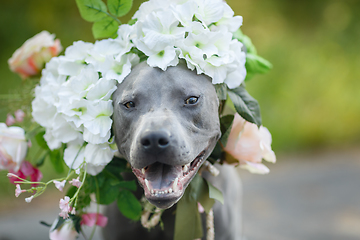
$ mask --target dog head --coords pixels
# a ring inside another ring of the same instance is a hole
[[[149,67],[145,62],[135,66],[127,78],[120,84],[113,96],[114,104],[114,113],[113,117],[114,123],[115,138],[119,151],[129,162],[135,175],[144,189],[145,197],[154,205],[160,208],[169,208],[181,198],[186,188],[202,164],[210,154],[220,136],[220,127],[218,113],[218,100],[215,89],[211,82],[211,79],[204,75],[199,75],[180,64],[175,67],[169,67],[166,71],[156,68]]]

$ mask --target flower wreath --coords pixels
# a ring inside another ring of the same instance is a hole
[[[137,220],[141,218],[143,226],[149,228],[154,226],[159,222],[162,211],[155,209],[147,202],[136,199],[132,192],[137,189],[136,182],[123,180],[121,173],[129,171],[128,163],[118,155],[111,130],[113,109],[111,95],[130,72],[133,66],[145,60],[150,67],[158,67],[164,71],[170,66],[175,66],[181,61],[185,62],[188,68],[211,77],[220,101],[219,115],[221,124],[222,136],[204,167],[214,174],[217,172],[212,163],[226,163],[238,165],[254,173],[268,173],[269,169],[261,163],[262,159],[273,162],[277,159],[271,148],[271,136],[268,130],[261,125],[260,111],[257,101],[249,95],[245,89],[245,82],[257,73],[264,73],[271,68],[271,64],[257,55],[256,50],[250,39],[239,30],[242,23],[242,17],[236,16],[230,7],[221,0],[152,0],[143,3],[128,24],[121,24],[118,18],[129,12],[132,1],[125,1],[124,5],[114,0],[108,0],[107,5],[100,0],[76,0],[81,15],[85,20],[94,22],[93,33],[96,38],[106,38],[92,43],[78,41],[66,48],[64,56],[57,56],[62,49],[59,40],[45,31],[26,41],[22,47],[16,51],[9,60],[11,70],[20,74],[22,78],[32,77],[41,72],[40,83],[35,87],[34,96],[31,104],[33,121],[29,124],[23,122],[26,113],[21,109],[15,112],[15,117],[9,113],[6,123],[0,123],[0,169],[8,169],[10,180],[16,184],[15,197],[26,191],[33,194],[24,200],[28,202],[42,194],[51,183],[62,192],[67,182],[71,185],[64,198],[60,200],[60,216],[53,224],[50,231],[51,239],[65,231],[69,233],[68,237],[78,235],[82,225],[106,225],[107,218],[98,213],[87,213],[87,208],[93,200],[99,204],[109,204],[116,201],[121,212],[130,219]],[[62,159],[70,170],[65,177],[44,182],[39,182],[42,176],[38,168],[46,159],[50,159],[57,171],[63,171]],[[28,148],[27,140],[35,140],[43,153],[34,157],[31,163],[25,160]],[[221,200],[221,193],[208,183],[206,194],[208,199],[213,198]],[[175,228],[175,239],[194,239],[202,236],[183,236],[188,233]],[[209,214],[214,200],[211,205],[200,202]],[[21,189],[20,184],[32,184],[31,188]],[[202,184],[200,180],[193,180],[192,184]],[[26,130],[12,124],[24,125]],[[95,194],[94,199],[90,198],[90,194]]]

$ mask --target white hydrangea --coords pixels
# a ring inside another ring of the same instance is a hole
[[[116,85],[121,82],[131,71],[131,66],[139,62],[139,57],[135,54],[129,52],[133,46],[129,36],[133,31],[133,26],[123,25],[119,30],[119,37],[115,39],[105,39],[94,43],[76,42],[66,49],[64,56],[55,57],[48,63],[43,71],[39,86],[35,87],[35,98],[32,103],[34,120],[46,129],[44,137],[50,149],[57,149],[67,143],[64,155],[65,164],[74,169],[85,163],[88,173],[95,175],[103,170],[106,164],[110,162],[114,155],[114,151],[110,147],[111,130],[113,109],[111,95],[116,89]]]
[[[230,88],[236,88],[242,83],[246,76],[245,61],[245,53],[241,50],[242,44],[237,40],[232,39],[233,33],[242,25],[242,17],[238,16],[234,17],[234,13],[228,5],[222,0],[175,0],[171,1],[159,0],[152,0],[143,3],[133,17],[137,19],[132,40],[135,47],[144,53],[148,57],[147,62],[149,66],[158,67],[165,71],[170,66],[175,66],[179,63],[179,59],[184,59],[191,70],[196,69],[198,74],[204,73],[212,78],[213,84],[225,83]]]

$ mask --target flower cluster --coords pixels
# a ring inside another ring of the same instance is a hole
[[[59,149],[63,142],[67,144],[64,154],[65,163],[71,168],[76,169],[85,161],[88,173],[95,175],[100,172],[113,157],[115,152],[110,148],[111,129],[113,109],[111,95],[116,89],[116,85],[121,82],[131,71],[131,65],[139,62],[139,57],[135,54],[129,52],[132,47],[129,37],[131,28],[127,25],[123,25],[119,29],[117,38],[98,41],[94,44],[78,41],[66,49],[65,56],[53,57],[43,71],[39,86],[35,90],[35,98],[32,103],[33,117],[40,125],[46,128],[45,139],[50,149]]]
[[[196,70],[198,74],[203,73],[211,77],[213,84],[226,83],[229,88],[234,88],[239,86],[245,78],[246,74],[245,63],[245,54],[242,50],[242,43],[233,38],[233,34],[242,24],[242,17],[238,16],[234,17],[234,13],[224,0],[179,0],[175,1],[159,0],[152,0],[142,4],[134,16],[137,21],[134,26],[136,36],[132,39],[136,47],[148,56],[147,62],[149,66],[158,67],[165,71],[168,66],[176,66],[180,59],[184,59],[189,69]]]

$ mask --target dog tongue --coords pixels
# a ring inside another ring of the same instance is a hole
[[[182,172],[182,166],[176,166],[168,165],[160,163],[155,163],[153,164],[148,166],[148,169],[146,170],[145,177],[149,182],[150,183],[152,188],[155,189],[161,189],[168,188],[177,177],[179,177]]]

